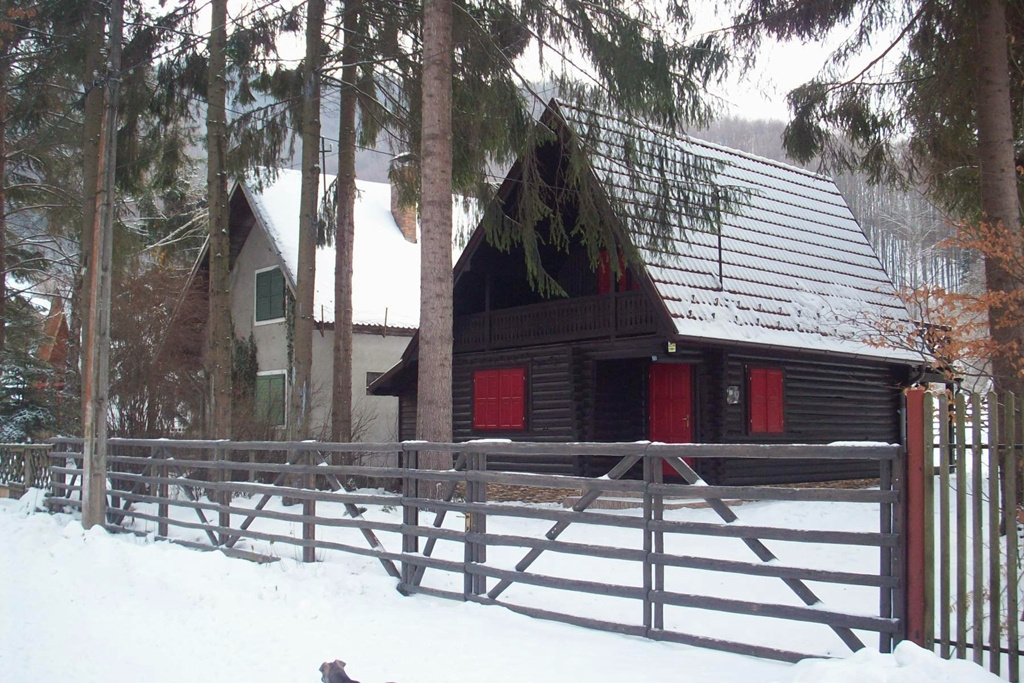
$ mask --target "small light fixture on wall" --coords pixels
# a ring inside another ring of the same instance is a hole
[[[740,391],[738,385],[728,385],[726,394],[727,404],[732,405],[738,404],[740,401]]]
[[[671,341],[667,343],[667,352],[670,353],[675,353],[676,351],[676,343]]]

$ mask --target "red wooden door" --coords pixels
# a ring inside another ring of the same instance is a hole
[[[682,364],[656,363],[649,366],[649,440],[670,443],[691,443],[693,438],[692,425],[691,378],[691,365]],[[676,475],[675,470],[666,463],[663,470],[666,475]],[[687,463],[692,466],[694,460],[686,459]]]

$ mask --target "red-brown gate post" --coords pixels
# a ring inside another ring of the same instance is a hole
[[[925,644],[926,582],[925,541],[926,528],[925,521],[925,491],[926,481],[924,423],[924,401],[925,391],[921,389],[906,390],[906,481],[904,506],[906,527],[905,549],[906,623],[905,631],[907,639],[920,646]]]

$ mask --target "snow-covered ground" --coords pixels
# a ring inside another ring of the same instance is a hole
[[[869,650],[835,661],[806,660],[796,666],[534,620],[499,608],[419,596],[403,598],[374,560],[331,553],[325,562],[303,565],[285,551],[280,562],[262,565],[95,529],[87,533],[71,515],[51,515],[34,511],[40,492],[31,492],[20,501],[0,500],[0,606],[0,680],[16,682],[87,681],[183,681],[310,682],[319,680],[319,663],[337,658],[347,661],[349,674],[364,683],[436,683],[458,680],[502,683],[506,681],[747,681],[819,683],[922,683],[926,681],[970,683],[999,680],[971,663],[944,661],[907,643],[888,656]],[[788,514],[786,504],[766,505],[756,513],[757,523]],[[791,628],[786,622],[772,622],[773,631]]]

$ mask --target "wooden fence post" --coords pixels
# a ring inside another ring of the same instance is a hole
[[[980,666],[984,659],[984,620],[983,609],[985,601],[984,594],[984,559],[983,544],[984,540],[983,521],[984,510],[983,505],[984,487],[981,444],[982,438],[982,424],[981,395],[973,391],[970,395],[971,407],[971,436],[970,440],[971,452],[971,480],[970,485],[971,501],[971,571],[973,579],[971,600],[973,612],[972,627],[973,661]]]
[[[466,503],[487,503],[486,481],[471,481],[468,472],[486,472],[486,453],[468,453],[466,459],[467,466],[466,491]],[[486,564],[486,542],[479,540],[466,541],[465,550],[465,563],[470,564]],[[487,534],[487,516],[485,512],[474,511],[466,515],[466,533],[475,536]],[[464,591],[467,598],[471,595],[481,595],[486,593],[487,576],[467,573],[464,583]]]
[[[653,550],[653,533],[651,529],[654,506],[653,496],[649,489],[654,480],[655,457],[645,453],[642,465],[644,483],[643,504],[643,559],[642,564],[643,614],[642,621],[646,637],[650,637],[650,632],[653,627],[653,603],[652,599],[653,581],[653,575],[651,557]],[[657,466],[662,467],[660,459],[657,459]]]
[[[60,458],[57,450],[58,444],[51,442],[49,454],[48,454],[51,471],[50,497],[67,498],[66,483],[66,475],[62,472],[58,473],[53,469],[55,466],[63,468],[67,467],[67,461],[66,457]]]
[[[316,561],[316,549],[314,545],[316,538],[316,523],[310,519],[316,516],[316,501],[310,498],[303,498],[303,516],[307,518],[303,523],[303,540],[307,543],[303,544],[303,562],[311,563]],[[315,475],[311,470],[302,477],[304,490],[311,491],[315,489]],[[300,461],[304,462],[311,469],[315,464],[314,451],[308,450]]]
[[[1024,440],[1020,438],[1020,431],[1024,426],[1021,422],[1022,418],[1019,412],[1021,406],[1020,399],[1010,392],[1006,395],[1005,416],[1007,439],[1007,447],[1005,453],[1004,495],[1003,500],[1007,555],[1006,568],[1007,602],[1006,616],[1007,624],[1007,640],[1009,644],[1008,671],[1009,681],[1020,681],[1020,635],[1019,630],[1020,606],[1017,591],[1013,589],[1018,585],[1019,575],[1017,563],[1018,554],[1017,517],[1017,491],[1019,475],[1017,470],[1018,454]]]
[[[987,450],[988,476],[987,488],[988,498],[989,589],[989,612],[990,616],[988,636],[990,649],[989,656],[989,671],[999,676],[1001,668],[1001,621],[998,617],[1001,613],[1001,562],[999,526],[999,472],[1001,433],[1001,406],[998,395],[991,391],[988,395],[988,408],[989,426],[986,446]]]
[[[926,602],[930,597],[925,594],[926,581],[925,542],[928,524],[924,516],[926,487],[924,390],[912,389],[905,393],[906,437],[906,474],[904,481],[903,515],[905,559],[904,567],[905,583],[905,637],[920,646],[924,646]],[[896,477],[900,477],[900,472],[893,472]]]
[[[33,450],[25,447],[24,452],[24,487],[26,491],[33,486],[35,476],[32,458]]]
[[[965,395],[963,390],[955,395],[956,432],[956,466],[955,470],[956,496],[956,653],[957,659],[966,659],[967,651],[968,598],[967,581],[967,518],[968,514],[967,493],[966,406]]]
[[[418,465],[418,451],[408,447],[401,453],[405,472],[403,483],[401,503],[403,510],[402,555],[418,553],[418,541],[417,528],[419,524],[419,508],[409,501],[416,498],[418,493],[418,479],[416,472]],[[402,584],[412,585],[417,566],[408,562],[403,558],[401,569]]]
[[[220,442],[214,451],[214,459],[222,465],[215,470],[218,474],[219,482],[226,487],[217,492],[218,503],[222,506],[229,506],[231,501],[231,493],[226,486],[229,482],[230,478],[230,470],[225,462],[227,456],[227,452],[223,447],[222,442]],[[230,513],[224,510],[220,510],[218,517],[218,525],[225,529],[230,528]],[[220,544],[224,545],[230,542],[231,538],[230,534],[226,531],[222,531],[220,537]]]
[[[661,593],[665,592],[665,564],[659,559],[654,566],[654,588],[656,592]],[[660,522],[664,520],[664,494],[659,492],[654,495],[653,506],[653,521]],[[664,630],[664,602],[658,600],[654,606],[654,629],[659,630]],[[654,483],[659,484],[664,483],[664,459],[660,457],[655,460],[652,473]],[[665,554],[664,531],[659,530],[654,533],[654,553],[659,554]]]
[[[476,595],[475,588],[477,584],[476,575],[470,572],[471,565],[477,563],[477,554],[476,543],[470,539],[470,535],[476,533],[476,518],[480,513],[468,509],[465,516],[464,554],[463,577],[463,596],[467,601],[471,595]],[[464,471],[465,499],[467,504],[477,503],[477,491],[479,483],[473,479],[471,474],[478,471],[478,461],[476,453],[466,453],[466,467]]]
[[[170,453],[164,448],[159,447],[153,449],[153,458],[161,460],[157,468],[158,477],[162,480],[158,485],[157,496],[159,499],[157,516],[158,518],[158,537],[167,538],[169,534],[169,483],[166,481],[169,477],[169,470],[166,460]]]
[[[923,500],[924,538],[924,562],[925,570],[923,587],[925,599],[923,618],[923,648],[934,652],[935,640],[935,477],[936,473],[935,460],[934,415],[935,402],[933,394],[926,392],[923,398],[923,429],[922,438],[924,445],[924,496]]]
[[[951,503],[950,488],[951,454],[953,447],[951,440],[951,421],[952,412],[947,394],[942,392],[939,396],[939,423],[938,427],[940,454],[939,489],[939,526],[937,535],[939,542],[939,598],[935,612],[939,620],[939,656],[945,659],[950,658],[952,641],[950,613],[951,597],[950,583],[951,571],[951,533],[950,515]]]

